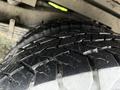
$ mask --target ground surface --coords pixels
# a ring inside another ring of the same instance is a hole
[[[28,30],[28,29],[17,27],[15,26],[13,31],[9,30],[9,25],[8,24],[0,23],[0,62],[1,62],[3,58],[11,48],[11,47],[15,45],[18,40],[19,42],[19,40]]]
[[[6,35],[5,35],[1,33],[0,34],[0,62],[1,62],[4,56],[5,56],[12,46],[14,42],[5,36],[8,36]]]

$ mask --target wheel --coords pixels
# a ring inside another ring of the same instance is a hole
[[[5,58],[3,63],[0,66],[0,90],[29,90],[27,89],[34,90],[115,90],[120,88],[120,66],[119,68],[120,60],[120,37],[119,35],[114,33],[107,27],[98,23],[90,21],[84,21],[78,22],[71,20],[55,20],[49,22],[45,24],[41,24],[40,27],[35,30],[31,31],[28,32],[18,43],[9,53]]]

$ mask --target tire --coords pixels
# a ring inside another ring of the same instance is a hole
[[[5,58],[4,62],[0,65],[0,90],[29,90],[27,89],[34,90],[88,90],[115,90],[113,84],[117,85],[120,77],[120,70],[119,66],[120,62],[120,37],[119,35],[114,33],[107,27],[98,23],[90,21],[86,22],[78,22],[69,20],[59,21],[61,20],[50,21],[52,22],[45,24],[41,24],[41,26],[35,30],[31,31],[28,32],[18,43],[9,53]],[[118,88],[119,84],[118,86],[114,86]],[[113,85],[113,87],[111,86],[109,85]],[[116,80],[116,82],[113,81]]]

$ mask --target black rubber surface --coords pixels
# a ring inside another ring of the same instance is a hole
[[[56,20],[55,22],[51,22],[46,24],[41,24],[40,27],[35,30],[31,31],[28,32],[9,53],[5,58],[5,60],[0,66],[0,90],[26,90],[32,82],[33,84],[34,82],[33,86],[53,80],[55,80],[57,75],[60,73],[62,77],[66,77],[72,75],[78,74],[79,73],[91,71],[97,69],[109,68],[110,67],[119,66],[120,62],[120,36],[116,34],[115,34],[107,27],[98,23],[94,22],[78,22],[67,20],[58,21]]]

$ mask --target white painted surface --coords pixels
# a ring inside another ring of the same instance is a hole
[[[85,72],[87,73],[83,73],[71,76],[63,78],[62,82],[63,80],[63,84],[65,88],[64,89],[65,90],[90,90],[90,86],[91,87],[93,82],[92,73],[90,72]],[[29,90],[64,90],[62,89],[61,89],[58,87],[58,83],[57,80],[53,80],[55,81],[52,81],[38,85],[39,86],[34,87],[31,89]]]
[[[113,89],[113,86],[115,88],[120,88],[120,84],[119,87],[115,85],[115,83],[120,83],[120,67],[111,67],[113,68],[108,68],[99,70],[99,77],[101,90],[120,90],[120,89]],[[119,82],[117,82],[117,81],[118,81]],[[115,87],[115,86],[116,86],[117,87]]]
[[[107,68],[99,70],[98,71],[98,76],[100,84],[100,88],[97,88],[96,82],[93,79],[93,73],[91,72],[87,72],[71,76],[65,77],[62,79],[63,84],[65,88],[61,89],[59,88],[57,80],[52,81],[41,84],[30,89],[31,90],[120,90],[120,67],[110,67],[112,68]]]

